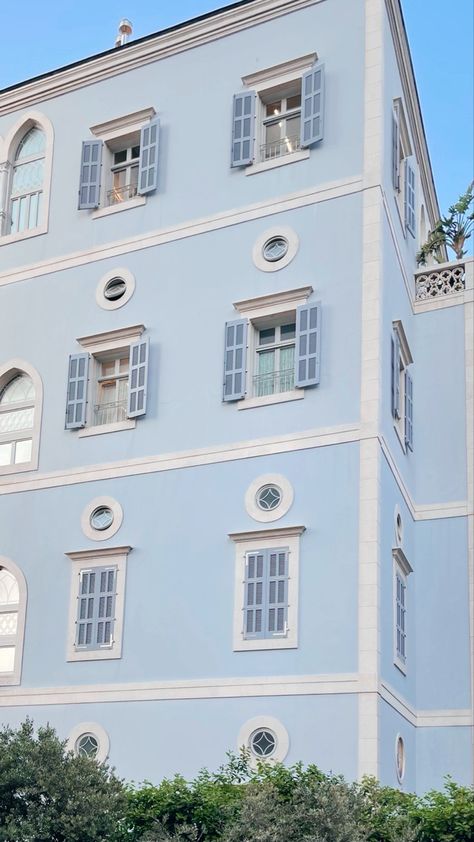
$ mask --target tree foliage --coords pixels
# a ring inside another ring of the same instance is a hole
[[[417,255],[417,265],[426,265],[428,256],[433,256],[437,262],[442,262],[441,251],[443,247],[447,246],[453,250],[457,259],[462,259],[467,253],[464,249],[465,241],[470,238],[474,225],[474,181],[455,204],[451,205],[448,210],[448,215],[441,217],[429,234],[427,240],[421,247]]]

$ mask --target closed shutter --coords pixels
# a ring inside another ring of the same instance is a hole
[[[285,636],[287,632],[288,600],[288,549],[265,549],[259,552],[252,552],[247,554],[245,571],[244,624],[244,639],[267,638]]]
[[[101,164],[103,143],[101,140],[83,141],[82,146],[78,209],[98,208],[100,201]]]
[[[408,370],[405,370],[405,442],[407,447],[413,452],[413,380]]]
[[[233,401],[245,397],[247,334],[247,320],[241,319],[226,323],[225,330],[224,382],[224,386],[223,401]]]
[[[234,95],[233,106],[232,151],[231,154],[231,166],[236,167],[247,166],[253,162],[254,152],[255,120],[255,100],[256,96],[255,91],[246,91]]]
[[[400,419],[400,345],[398,333],[394,332],[391,339],[391,396],[392,416],[396,419]]]
[[[394,189],[397,191],[399,190],[399,184],[400,176],[399,172],[400,162],[400,138],[398,118],[396,114],[392,111],[392,181]]]
[[[113,639],[116,590],[116,568],[99,567],[94,569],[80,571],[79,580],[78,609],[76,627],[76,649],[99,649],[105,647],[110,647],[113,643]]]
[[[138,184],[138,194],[143,195],[152,192],[157,188],[158,182],[159,131],[160,127],[159,118],[154,118],[146,125],[141,128],[140,151],[139,173]]]
[[[244,612],[244,639],[260,638],[265,636],[265,608],[264,604],[266,581],[265,583],[266,563],[265,552],[255,553],[248,553],[246,561]]]
[[[94,615],[95,601],[96,571],[81,571],[79,578],[78,610],[76,628],[76,647],[85,648],[93,648],[94,644]]]
[[[297,308],[296,317],[297,321],[296,328],[295,380],[295,386],[300,388],[317,385],[320,379],[321,320],[321,307],[320,302],[312,305],[304,305]]]
[[[141,416],[146,413],[149,348],[149,343],[148,338],[133,343],[130,347],[130,359],[129,382],[128,403],[127,414],[129,418]]]
[[[96,642],[98,647],[105,646],[111,646],[113,642],[113,633],[116,591],[116,568],[99,570],[97,579],[98,583],[97,618],[97,627]]]
[[[287,630],[287,617],[288,599],[287,595],[288,573],[288,550],[270,550],[268,553],[268,593],[267,616],[267,626],[268,636],[279,635],[284,635]]]
[[[413,156],[405,160],[405,224],[408,231],[415,237],[416,233],[416,183],[415,160]]]
[[[308,147],[322,140],[324,128],[324,64],[316,64],[302,76],[302,108],[301,131],[301,148]]]
[[[71,355],[69,359],[66,412],[66,420],[65,425],[66,429],[74,429],[84,427],[86,423],[87,393],[87,385],[89,358],[89,354],[85,353]]]
[[[405,663],[406,660],[406,585],[398,571],[396,574],[396,653],[398,658]]]

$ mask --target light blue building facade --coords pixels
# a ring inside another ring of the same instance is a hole
[[[469,260],[416,270],[415,253],[439,214],[399,0],[248,0],[0,92],[0,722],[16,725],[30,715],[38,725],[49,721],[74,750],[106,758],[128,779],[158,781],[165,775],[215,768],[242,744],[257,758],[312,763],[354,779],[372,773],[388,784],[422,792],[450,774],[462,784],[473,781],[474,427],[474,339],[473,264]]]

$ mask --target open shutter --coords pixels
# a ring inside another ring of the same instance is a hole
[[[413,380],[408,370],[405,370],[405,442],[407,447],[413,452]]]
[[[114,616],[115,608],[116,586],[116,569],[99,568],[96,572],[97,578],[98,592],[96,600],[97,613],[96,620],[96,630],[95,641],[97,648],[111,646],[113,642]]]
[[[138,182],[138,194],[143,195],[149,193],[157,189],[158,180],[159,129],[160,125],[159,118],[154,118],[146,125],[141,128],[140,151],[139,173]]]
[[[398,333],[394,332],[391,339],[391,402],[392,416],[396,419],[400,418],[400,345]]]
[[[98,208],[100,200],[100,188],[102,149],[103,143],[101,140],[83,141],[82,146],[78,209]]]
[[[416,218],[415,214],[416,200],[416,176],[414,163],[415,159],[412,155],[410,158],[405,159],[405,224],[408,231],[415,237],[416,227]]]
[[[308,147],[323,139],[324,102],[324,64],[315,64],[310,70],[303,74],[302,79],[302,109],[301,132],[301,148]]]
[[[87,385],[89,358],[89,353],[82,353],[69,356],[69,361],[66,412],[66,416],[65,429],[74,429],[84,427],[86,423],[87,391]]]
[[[236,167],[247,166],[253,162],[254,153],[255,117],[255,101],[256,95],[254,90],[234,94],[233,107],[232,150],[231,155],[231,166]]]
[[[321,318],[321,307],[320,302],[312,305],[303,305],[298,307],[296,313],[296,343],[295,366],[295,387],[301,387],[313,386],[319,383],[320,375]]]
[[[269,637],[273,636],[284,635],[287,630],[287,617],[288,599],[287,595],[288,573],[288,550],[270,550],[268,562],[269,571],[268,576],[268,600],[266,608],[267,618],[267,629]]]
[[[247,320],[241,319],[225,323],[224,386],[223,401],[233,401],[243,398],[245,394],[246,368],[247,333]]]
[[[392,111],[392,181],[394,189],[397,191],[399,190],[400,172],[399,174],[400,160],[400,139],[398,118],[396,114]]]
[[[130,365],[127,415],[130,418],[141,416],[146,413],[149,348],[149,342],[148,337],[133,343],[130,347]]]
[[[259,553],[249,553],[246,557],[244,611],[244,638],[248,639],[265,637],[265,608],[264,604],[266,583],[266,551]]]

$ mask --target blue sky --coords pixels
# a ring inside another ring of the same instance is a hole
[[[473,176],[474,163],[473,140],[474,107],[473,77],[474,5],[472,0],[458,0],[449,4],[444,0],[402,0],[403,7],[441,210],[445,210],[465,188]],[[0,89],[7,86],[112,47],[120,17],[128,17],[134,25],[134,37],[140,37],[230,3],[208,0],[179,0],[165,3],[153,0],[66,0],[23,0],[19,8],[13,3],[4,3],[2,10],[2,47],[0,53]],[[21,32],[19,32],[19,12],[21,16]]]

